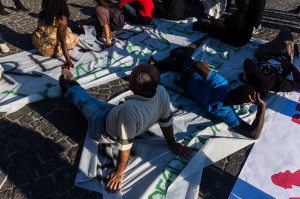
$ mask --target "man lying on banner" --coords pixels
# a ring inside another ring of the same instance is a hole
[[[244,71],[247,79],[250,84],[254,87],[256,91],[262,93],[260,94],[265,95],[267,91],[282,92],[290,92],[300,90],[300,73],[296,67],[292,64],[294,56],[299,54],[298,49],[293,41],[293,36],[291,32],[287,30],[281,30],[276,38],[270,42],[259,46],[258,50],[256,51],[255,55],[258,59],[258,64],[249,58],[244,61]],[[286,79],[286,77],[292,73],[293,80]]]
[[[241,85],[235,89],[231,90],[226,79],[214,71],[210,71],[209,66],[207,62],[195,61],[189,56],[180,50],[176,49],[171,51],[172,61],[162,61],[156,62],[151,56],[150,63],[157,67],[159,70],[180,72],[180,84],[191,98],[196,101],[196,103],[206,110],[210,117],[224,121],[229,126],[243,135],[252,139],[258,139],[260,135],[264,123],[265,107],[265,103],[260,99],[260,95],[254,91],[253,87],[249,85]],[[246,104],[250,104],[253,103],[258,107],[255,119],[251,125],[243,121],[235,112],[232,107],[233,105]]]
[[[133,141],[135,137],[145,132],[152,126],[157,123],[159,124],[163,134],[172,152],[185,159],[189,158],[191,152],[182,144],[176,142],[174,136],[172,123],[173,119],[170,107],[170,101],[169,96],[164,87],[159,85],[160,77],[158,70],[153,66],[146,64],[140,64],[134,68],[130,76],[129,83],[129,88],[135,94],[125,98],[125,102],[118,105],[111,104],[100,101],[96,98],[90,96],[75,80],[71,72],[66,69],[62,69],[62,74],[59,79],[60,86],[67,101],[74,104],[82,113],[88,121],[88,136],[95,140],[105,144],[112,143],[117,143],[119,151],[117,165],[114,171],[107,176],[107,184],[106,189],[108,193],[120,190],[122,180],[124,176],[124,172],[128,162]]]

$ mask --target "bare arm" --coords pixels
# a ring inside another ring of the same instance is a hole
[[[261,131],[263,127],[265,114],[265,102],[260,99],[259,92],[257,95],[257,99],[252,100],[250,95],[249,97],[251,100],[251,102],[256,104],[258,108],[257,110],[256,117],[252,124],[250,125],[247,123],[243,121],[237,126],[232,128],[239,132],[243,135],[249,138],[254,139],[258,139],[260,135]]]
[[[188,149],[184,147],[184,145],[175,141],[173,129],[173,125],[171,125],[167,127],[160,127],[167,142],[172,152],[180,156],[181,159],[186,158],[184,159],[188,159],[189,158],[191,153]]]
[[[206,80],[210,73],[210,71],[209,66],[207,62],[206,62],[197,61],[193,63],[192,66],[193,70],[199,74],[204,80]]]
[[[110,47],[111,43],[110,44],[110,40],[109,25],[107,24],[105,25],[104,26],[104,30],[106,38],[106,42],[104,43],[105,47],[108,47],[106,48]]]
[[[119,191],[121,187],[121,183],[123,179],[124,175],[124,172],[128,162],[130,154],[131,149],[129,149],[127,150],[121,151],[120,149],[119,153],[117,167],[114,171],[109,174],[106,179],[107,181],[106,190],[108,193],[113,192],[114,192],[117,190]]]
[[[66,66],[69,70],[71,66],[73,69],[74,67],[74,66],[71,60],[69,55],[66,41],[67,27],[67,18],[66,16],[62,16],[62,20],[59,20],[58,23],[58,35],[59,41],[61,44],[62,51],[67,63],[66,62]]]

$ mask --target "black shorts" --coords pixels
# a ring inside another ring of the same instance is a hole
[[[271,75],[265,75],[265,77],[271,81],[274,81],[274,86],[268,91],[283,92],[290,92],[294,90],[294,85],[293,81],[288,80],[278,74],[275,74]],[[248,77],[247,78],[248,82],[254,87],[256,91],[262,94],[264,93],[261,87],[261,84],[259,80],[254,76],[250,76]]]

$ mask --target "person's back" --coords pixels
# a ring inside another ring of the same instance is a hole
[[[135,137],[143,133],[152,126],[157,123],[163,126],[169,126],[173,122],[171,115],[170,105],[170,101],[168,95],[166,91],[163,86],[157,86],[156,92],[154,96],[150,98],[143,97],[139,95],[132,95],[125,98],[125,102],[117,106],[113,107],[110,111],[107,116],[106,125],[107,133],[112,137],[116,139],[124,139],[131,140]],[[169,118],[169,121],[160,121],[159,118]],[[127,144],[131,145],[130,140]],[[118,149],[123,149],[119,144],[120,148]],[[118,127],[122,126],[122,128]]]

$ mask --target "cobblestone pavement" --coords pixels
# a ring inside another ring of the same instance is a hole
[[[87,123],[80,113],[63,98],[46,100],[27,105],[17,112],[7,115],[0,113],[0,164],[8,173],[8,179],[0,190],[0,198],[103,198],[100,194],[73,186],[87,128]],[[26,13],[16,13],[12,0],[2,0],[7,9],[12,14],[8,16],[0,16],[0,31],[7,42],[12,54],[32,49],[31,34],[36,27],[41,0],[22,0],[25,6],[32,10]],[[227,198],[251,149],[249,146],[218,162],[204,169],[199,196],[199,198]],[[278,33],[281,27],[290,27],[295,37],[295,42],[300,44],[300,15],[291,14],[286,12],[297,7],[300,3],[295,0],[286,1],[276,0],[267,0],[266,8],[260,33],[256,37],[266,40],[272,40]],[[88,90],[90,94],[101,100],[107,100],[129,87],[126,78],[117,80]],[[72,28],[78,24],[77,20],[87,18],[93,13],[94,1],[74,0],[67,1],[71,12],[71,18],[69,24]],[[188,8],[190,15],[200,13],[196,5],[190,5],[192,0],[190,0]],[[0,57],[5,55],[0,53]]]

